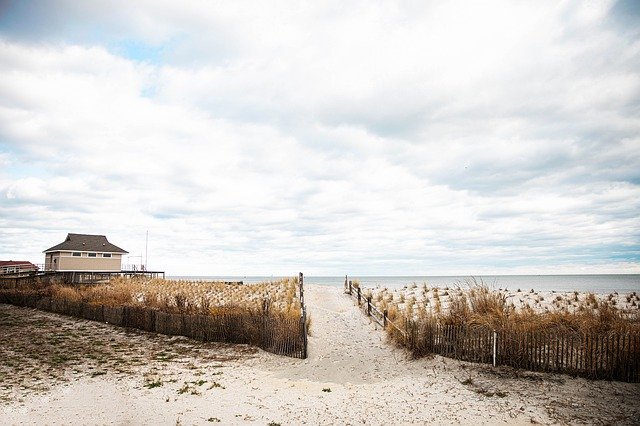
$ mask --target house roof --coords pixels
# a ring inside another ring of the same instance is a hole
[[[97,235],[77,234],[69,233],[65,241],[44,251],[44,253],[66,250],[73,251],[91,251],[95,252],[128,253],[127,251],[120,248],[109,242],[104,235]]]
[[[34,264],[28,261],[14,261],[10,260],[8,261],[0,261],[0,267],[15,266],[27,266],[37,268]]]

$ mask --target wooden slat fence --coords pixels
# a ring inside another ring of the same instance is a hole
[[[406,342],[407,336],[406,330],[389,321],[386,311],[380,311],[373,303],[370,297],[366,297],[362,293],[360,286],[354,286],[352,282],[345,277],[345,293],[354,298],[358,305],[366,315],[371,317],[374,321],[384,328],[388,326],[396,329],[403,337]]]
[[[595,379],[605,379],[632,382],[640,382],[640,337],[636,334],[610,332],[606,333],[583,333],[570,330],[554,330],[528,331],[520,329],[493,329],[483,326],[459,326],[407,321],[407,348],[416,356],[422,356],[433,353],[461,360],[485,363],[493,363],[495,344],[495,365],[505,365],[535,371],[563,373]]]
[[[166,312],[142,306],[111,306],[51,298],[14,289],[0,289],[0,303],[4,303],[33,308],[95,321],[105,322],[113,325],[132,328],[169,335],[180,335],[204,341],[233,343],[254,345],[275,354],[304,359],[307,355],[307,321],[303,295],[302,274],[300,274],[300,298],[303,308],[301,318],[291,318],[275,313],[265,312],[261,313],[241,312],[222,313],[216,316],[193,313]]]
[[[353,286],[345,277],[345,293],[355,299],[362,311],[383,327],[395,327],[403,336],[404,344],[415,357],[436,354],[465,361],[504,365],[534,371],[562,373],[596,379],[604,379],[631,382],[640,382],[640,337],[637,333],[603,332],[583,333],[568,329],[555,328],[537,331],[528,331],[521,328],[511,328],[495,329],[484,326],[464,325],[445,325],[434,322],[418,322],[405,319],[403,327],[388,320],[386,314],[373,305],[371,298],[365,298],[360,288]]]

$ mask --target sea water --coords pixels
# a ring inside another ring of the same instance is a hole
[[[363,287],[372,288],[399,288],[415,284],[420,285],[425,284],[430,287],[451,288],[458,286],[465,289],[472,280],[485,283],[489,288],[528,291],[552,291],[565,292],[574,291],[604,294],[616,292],[623,294],[635,292],[640,292],[640,274],[590,274],[588,275],[489,275],[465,276],[348,276],[347,280],[358,280]],[[190,276],[170,277],[168,279],[240,281],[244,283],[254,283],[276,280],[282,277],[252,276]],[[332,286],[344,286],[346,276],[304,276],[305,283]]]

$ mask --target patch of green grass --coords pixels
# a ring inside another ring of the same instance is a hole
[[[71,360],[73,358],[63,355],[56,355],[51,358],[51,362],[56,365],[64,364],[65,363]]]
[[[157,379],[153,381],[149,381],[143,385],[145,387],[149,389],[150,389],[162,386],[163,384],[161,380],[162,379]]]
[[[172,353],[161,351],[156,354],[153,358],[158,361],[170,361],[177,357],[177,355]]]
[[[488,397],[492,397],[494,396],[498,397],[503,398],[507,396],[507,392],[500,391],[492,392],[486,389],[481,388],[475,390],[476,393],[481,394]]]
[[[188,392],[192,395],[201,395],[200,391],[195,387],[191,386],[190,383],[193,384],[197,382],[185,382],[184,385],[176,392],[181,395]]]

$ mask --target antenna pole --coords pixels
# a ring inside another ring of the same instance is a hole
[[[148,229],[146,232],[145,255],[145,270],[148,269],[148,263],[147,265],[148,257]]]

